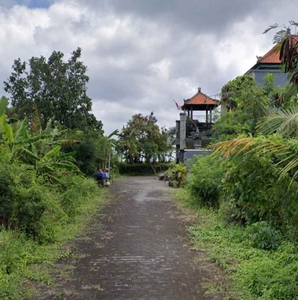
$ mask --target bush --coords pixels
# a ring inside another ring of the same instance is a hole
[[[274,157],[268,157],[249,154],[239,157],[235,157],[231,160],[227,160],[224,164],[225,175],[222,186],[223,191],[222,195],[224,211],[230,215],[224,216],[226,220],[240,221],[246,224],[250,224],[262,221],[266,221],[274,226],[275,228],[280,229],[285,233],[290,229],[297,233],[298,227],[297,194],[298,182],[293,182],[290,186],[290,177],[280,178],[280,171],[274,167],[272,161]]]
[[[69,176],[64,179],[63,185],[67,185],[67,189],[62,193],[61,198],[61,202],[62,208],[67,215],[67,216],[71,218],[75,216],[79,210],[82,204],[95,194],[98,190],[98,186],[94,180],[90,178],[84,178],[80,176]]]
[[[166,171],[166,177],[169,181],[169,185],[171,186],[175,186],[180,187],[184,186],[186,179],[187,172],[187,168],[185,164],[181,163],[177,164],[172,164],[170,168]]]
[[[39,220],[36,240],[39,242],[34,241],[18,230],[0,230],[0,299],[12,299],[16,300],[27,299],[32,299],[32,280],[41,281],[46,284],[50,284],[50,278],[48,272],[48,264],[53,264],[57,259],[69,256],[69,247],[65,245],[61,247],[62,244],[77,236],[88,223],[88,221],[104,201],[104,190],[98,188],[93,179],[79,178],[75,178],[73,184],[74,187],[76,182],[81,190],[79,195],[83,195],[84,199],[80,204],[80,208],[76,207],[76,215],[73,217],[68,217],[62,209],[60,199],[60,193],[57,187],[47,188],[44,189],[44,199],[47,199],[44,212]],[[56,244],[42,245],[50,242]]]
[[[290,244],[285,243],[280,246],[278,250],[271,253],[263,253],[257,252],[255,256],[249,259],[244,260],[238,267],[236,272],[233,277],[237,282],[237,286],[241,286],[241,291],[244,295],[243,299],[247,299],[247,295],[249,294],[251,299],[262,299],[271,300],[282,299],[293,300],[297,299],[298,291],[298,287],[297,283],[298,277],[297,273],[298,263],[297,248]]]
[[[92,178],[88,179],[68,172],[64,172],[62,177],[57,175],[62,171],[56,170],[57,176],[61,178],[59,182],[52,184],[44,180],[43,176],[37,177],[35,169],[31,166],[15,162],[8,164],[4,162],[0,165],[0,223],[5,229],[18,230],[25,234],[26,238],[31,238],[39,243],[43,244],[56,241],[62,225],[67,223],[72,217],[76,216],[81,206],[98,192],[98,187],[96,183]]]
[[[245,299],[273,300],[282,299],[293,300],[297,299],[298,291],[298,251],[296,243],[284,242],[281,243],[279,231],[275,229],[266,222],[261,222],[252,225],[247,228],[233,224],[227,225],[223,223],[216,212],[203,208],[195,210],[200,221],[198,225],[190,227],[188,229],[194,238],[195,242],[194,246],[207,252],[210,260],[225,270],[225,274],[229,276],[228,289],[230,294],[224,295],[226,299]],[[276,241],[279,246],[275,251],[266,251],[256,248],[269,247],[275,247]],[[221,290],[224,290],[225,284],[221,284]],[[265,244],[261,245],[264,240]]]
[[[165,171],[169,168],[170,164],[168,163],[159,163],[151,164],[141,163],[131,164],[123,163],[119,163],[118,167],[119,169],[119,173],[122,175],[134,175],[132,176],[139,175],[153,175],[159,172],[161,172]]]
[[[37,182],[34,169],[30,166],[21,164],[14,163],[12,164],[3,164],[0,169],[0,178],[1,192],[0,197],[1,205],[0,216],[1,224],[8,228],[12,229],[17,228],[21,230],[29,237],[35,237],[37,234],[40,219],[45,209],[46,200],[44,196],[44,187]]]
[[[13,195],[10,187],[12,183],[12,181],[10,177],[9,178],[9,173],[7,169],[2,165],[0,167],[0,225],[4,225],[5,228],[9,227],[8,226],[8,222],[12,214],[13,210]]]
[[[190,176],[187,187],[189,188],[192,196],[195,202],[199,205],[215,207],[215,208],[219,206],[219,202],[221,190],[221,183],[223,176],[223,171],[221,165],[221,159],[218,157],[212,156],[196,156],[194,162],[190,171]]]

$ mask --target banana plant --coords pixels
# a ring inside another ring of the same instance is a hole
[[[6,112],[6,108],[8,104],[8,100],[7,98],[3,96],[0,100],[0,127],[2,135],[3,143],[7,145],[11,151],[14,143],[14,138],[12,128],[10,124],[8,123],[8,119],[5,113]]]
[[[61,152],[61,144],[68,143],[76,143],[79,141],[54,140],[63,132],[59,132],[55,127],[51,132],[49,128],[47,128],[45,133],[41,133],[33,136],[29,133],[27,121],[26,119],[18,123],[13,126],[9,123],[9,119],[5,113],[8,103],[8,99],[3,96],[0,100],[0,119],[1,143],[8,147],[10,154],[10,161],[18,160],[28,164],[34,165],[38,174],[42,174],[47,173],[48,177],[54,178],[58,170],[63,169],[74,171],[81,173],[80,171],[74,163],[73,153],[66,154]]]

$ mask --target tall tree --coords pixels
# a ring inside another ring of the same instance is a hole
[[[250,134],[254,135],[256,132],[256,126],[258,121],[267,114],[270,106],[273,100],[268,97],[273,93],[273,77],[270,73],[265,80],[265,88],[260,88],[254,79],[249,75],[242,75],[224,85],[221,90],[222,96],[222,102],[224,102],[228,110],[227,115],[221,118],[215,125],[213,129],[215,130],[215,136],[221,140],[223,140],[235,137],[240,134]]]
[[[81,55],[81,48],[74,51],[67,62],[63,61],[64,54],[59,51],[54,51],[47,60],[44,56],[38,57],[33,57],[27,62],[22,62],[20,58],[15,61],[12,67],[13,71],[8,80],[4,82],[5,89],[10,95],[13,112],[21,119],[26,118],[31,122],[34,117],[36,110],[40,116],[41,125],[44,128],[50,119],[66,128],[77,129],[93,128],[95,130],[102,131],[102,123],[95,118],[90,112],[92,107],[92,101],[87,95],[87,85],[89,78],[86,74],[87,68],[80,59]]]
[[[157,120],[152,111],[152,113],[148,116],[144,116],[141,114],[135,114],[132,118],[122,130],[121,134],[119,136],[119,142],[117,148],[124,158],[125,162],[132,163],[147,162],[147,163],[159,161],[164,161],[166,154],[169,149],[168,136],[166,131],[164,128],[160,128],[157,124]]]

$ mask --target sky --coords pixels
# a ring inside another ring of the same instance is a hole
[[[116,129],[121,129],[134,114],[149,115],[152,111],[157,118],[159,126],[172,127],[179,118],[179,113],[173,100],[182,105],[184,99],[189,99],[201,88],[202,92],[219,100],[221,86],[250,69],[256,62],[256,57],[263,55],[272,48],[273,31],[262,35],[264,30],[274,23],[287,26],[290,20],[298,21],[297,12],[298,0],[208,0],[37,0],[0,0],[0,94],[5,95],[3,82],[10,76],[14,59],[20,58],[26,62],[32,57],[49,56],[54,51],[63,51],[66,60],[77,47],[82,48],[82,60],[88,68],[87,74],[90,78],[88,85],[88,94],[93,103],[92,113],[103,122],[105,133],[109,134]]]

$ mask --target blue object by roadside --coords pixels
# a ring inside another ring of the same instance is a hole
[[[103,172],[102,174],[102,178],[105,179],[109,178],[109,177],[107,172]]]
[[[94,178],[95,180],[108,179],[109,177],[108,173],[104,172],[100,172],[102,173],[96,173],[94,176]]]
[[[95,174],[94,175],[94,179],[97,180],[97,181],[102,179],[103,177],[102,178],[103,173],[97,173]]]

